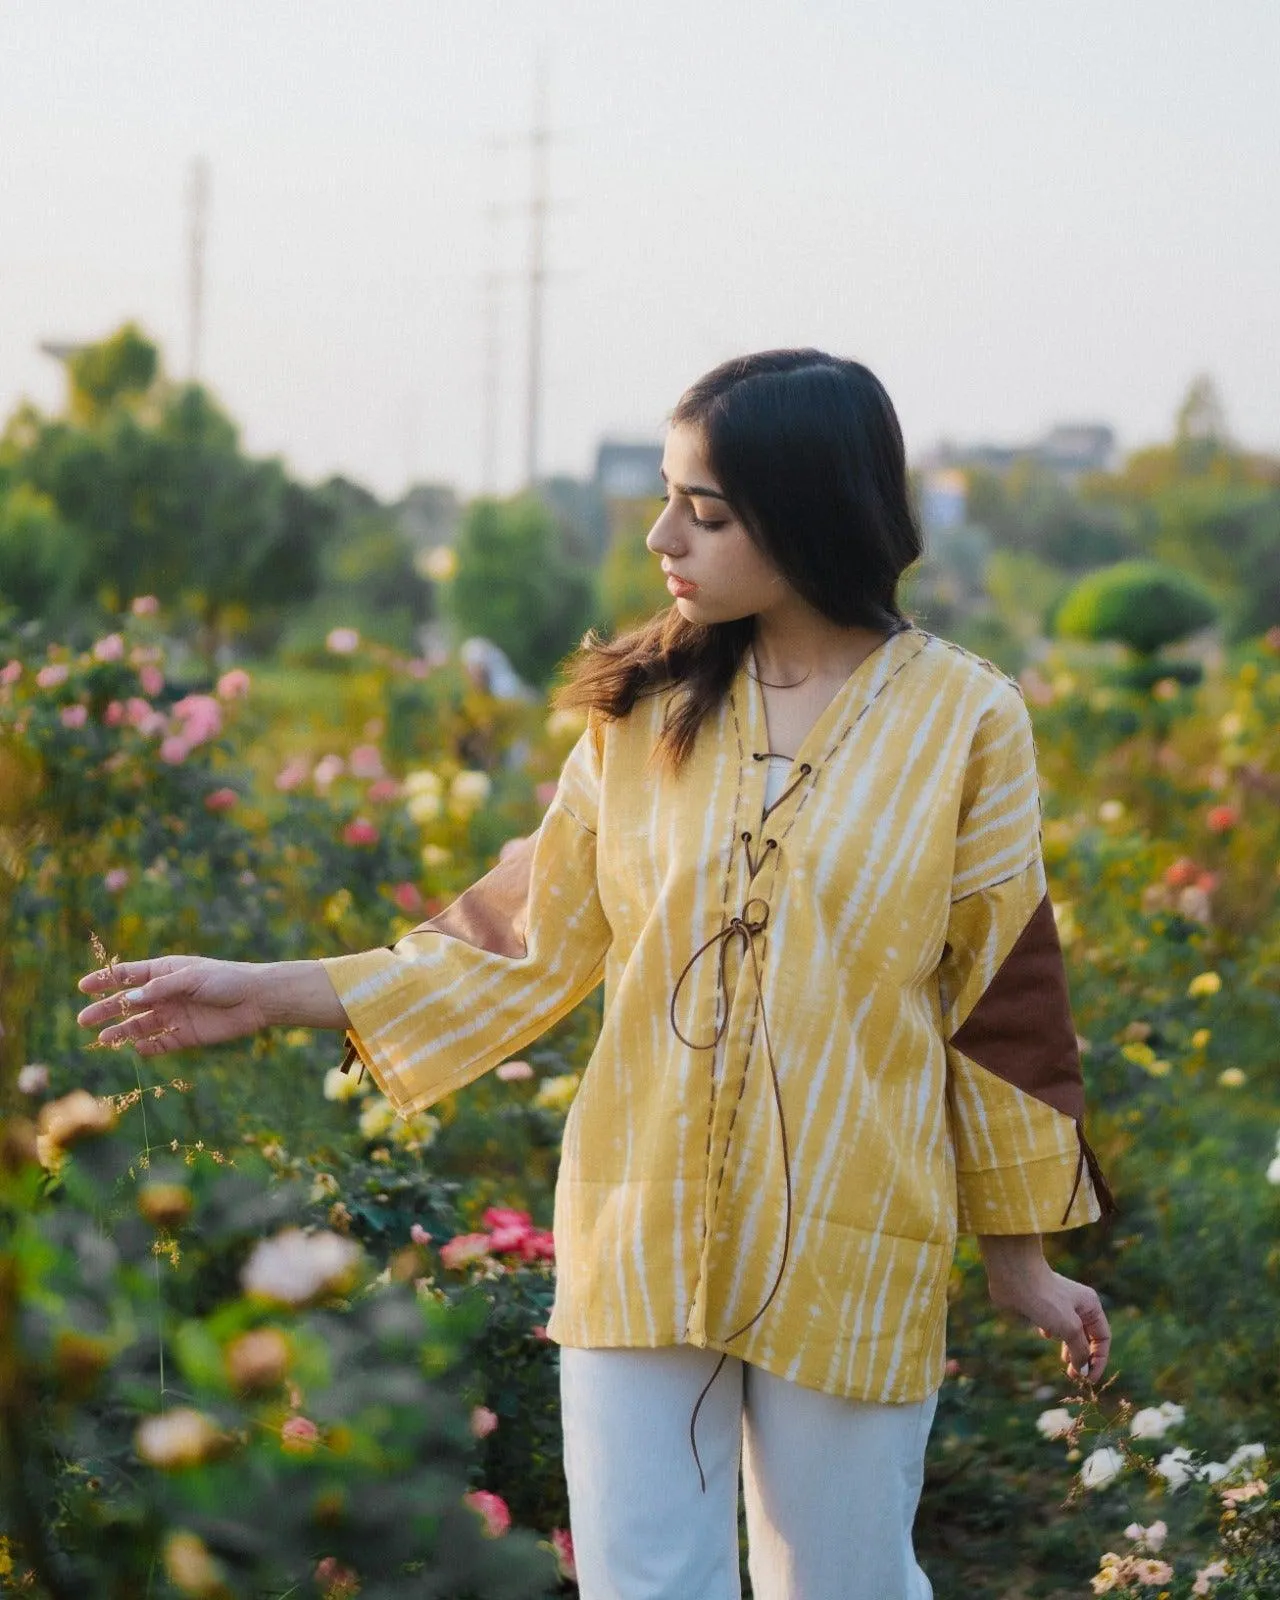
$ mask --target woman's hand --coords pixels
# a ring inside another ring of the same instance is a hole
[[[1021,1236],[983,1236],[979,1240],[987,1270],[990,1295],[995,1307],[1021,1314],[1046,1337],[1060,1337],[1068,1376],[1074,1380],[1084,1379],[1096,1387],[1107,1364],[1111,1339],[1109,1325],[1096,1291],[1054,1271],[1045,1260],[1039,1235]]]
[[[115,964],[112,968],[91,973],[80,981],[79,988],[87,994],[106,995],[81,1011],[76,1020],[85,1027],[103,1027],[98,1043],[111,1046],[128,1042],[144,1057],[192,1047],[213,1045],[255,1033],[270,1023],[264,1006],[268,990],[263,978],[270,968],[263,964],[232,962],[194,956],[174,955],[148,960]]]

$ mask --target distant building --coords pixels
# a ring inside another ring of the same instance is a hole
[[[412,486],[393,510],[400,529],[418,551],[429,551],[453,544],[460,522],[462,509],[453,486],[444,484],[420,483]]]
[[[661,496],[664,490],[660,472],[663,452],[661,444],[645,442],[625,442],[605,439],[598,445],[595,478],[597,487],[604,501],[616,500],[635,501]]]
[[[1109,425],[1097,423],[1064,423],[1053,426],[1042,438],[1022,444],[1006,445],[984,442],[962,446],[943,441],[920,465],[924,476],[948,470],[983,469],[1001,476],[1022,463],[1034,463],[1051,472],[1065,483],[1073,484],[1088,474],[1113,470],[1117,457],[1116,433]]]
[[[933,532],[952,529],[965,524],[967,508],[967,483],[963,471],[954,467],[933,467],[923,469],[919,475],[919,500],[920,516],[926,530]]]

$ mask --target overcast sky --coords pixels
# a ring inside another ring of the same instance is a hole
[[[478,488],[484,452],[485,272],[500,270],[500,488],[516,484],[522,463],[528,153],[517,141],[531,120],[535,54],[545,49],[553,126],[545,338],[544,469],[589,473],[601,434],[655,438],[684,384],[722,358],[751,348],[812,343],[868,362],[888,386],[915,454],[942,438],[1017,441],[1059,420],[1109,420],[1127,447],[1165,436],[1189,379],[1204,370],[1217,380],[1238,439],[1280,450],[1280,3],[1260,0],[1079,0],[1070,6],[1023,0],[458,0],[0,0],[0,415],[25,395],[54,408],[63,380],[37,341],[100,337],[131,316],[161,343],[170,371],[187,367],[185,196],[193,157],[210,163],[203,375],[241,425],[250,451],[281,454],[304,479],[342,472],[389,496],[424,477]]]

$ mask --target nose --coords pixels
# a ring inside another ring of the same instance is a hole
[[[668,504],[663,510],[651,528],[646,538],[646,545],[650,552],[658,556],[679,554],[682,546],[678,533],[678,526]]]

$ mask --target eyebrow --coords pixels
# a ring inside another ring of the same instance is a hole
[[[671,482],[667,477],[666,470],[659,466],[659,472],[664,482],[678,493],[690,497],[713,498],[727,503],[727,497],[719,491],[706,486],[686,485]]]

